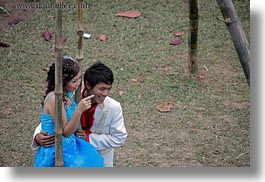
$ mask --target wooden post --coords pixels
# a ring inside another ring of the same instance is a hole
[[[82,0],[77,0],[77,34],[78,38],[77,47],[77,54],[76,58],[78,62],[81,71],[81,75],[83,75],[82,72],[82,66],[84,57],[83,54],[83,36],[84,32],[83,29],[83,13],[84,1]],[[81,88],[82,84],[81,84],[80,85],[76,92],[76,99],[78,103],[81,99]],[[81,128],[81,122],[78,127],[79,128]],[[82,76],[81,78],[81,83],[82,83]]]
[[[78,1],[77,4],[77,33],[78,37],[77,48],[77,54],[76,58],[79,64],[81,72],[82,72],[82,65],[84,57],[83,54],[83,33],[84,35],[83,26],[83,13],[84,1],[82,0],[76,0]],[[80,85],[76,93],[76,99],[78,103],[81,99],[81,85]],[[83,75],[82,73],[81,75]]]
[[[63,167],[64,165],[62,153],[62,98],[63,94],[62,81],[62,40],[61,42],[62,36],[62,8],[58,6],[63,3],[63,0],[56,0],[57,7],[56,10],[56,21],[55,42],[55,55],[56,59],[55,64],[55,111],[56,115],[55,126],[55,166],[58,167]]]
[[[250,87],[250,66],[249,68],[250,57],[249,44],[247,40],[243,29],[242,28],[241,23],[238,17],[234,8],[233,3],[231,0],[217,0],[217,2],[221,10],[224,20],[222,20],[226,25],[231,36],[239,58],[248,84]]]
[[[189,3],[189,37],[188,41],[189,47],[189,61],[188,66],[189,70],[192,75],[197,76],[198,72],[198,68],[197,49],[197,43],[198,25],[198,16],[199,18],[198,11],[198,5],[197,0],[190,0]]]

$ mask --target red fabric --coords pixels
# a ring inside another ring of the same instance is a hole
[[[82,113],[81,120],[82,129],[86,131],[85,132],[87,136],[86,141],[90,142],[89,141],[89,136],[91,133],[91,131],[90,130],[93,125],[94,119],[94,115],[97,105],[98,104],[93,104],[91,108]],[[84,98],[84,94],[85,90],[83,90],[82,93],[82,98]]]

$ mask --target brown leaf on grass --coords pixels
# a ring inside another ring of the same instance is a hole
[[[19,18],[15,18],[8,21],[8,25],[15,25],[22,21],[22,19],[18,17]]]
[[[183,33],[181,32],[173,32],[173,34],[177,37],[179,37],[183,35]]]
[[[0,47],[10,47],[10,44],[5,42],[0,42]]]
[[[138,80],[133,78],[130,80],[135,83],[139,81]]]
[[[178,45],[182,43],[182,41],[177,39],[178,40],[174,40],[170,42],[170,45],[174,45],[174,46]]]
[[[52,37],[51,33],[48,31],[44,31],[42,34],[42,35],[46,41],[50,41]]]
[[[48,72],[50,69],[50,67],[48,66],[46,66],[42,68],[42,70]]]
[[[108,38],[107,35],[103,34],[99,34],[98,37],[100,40],[105,42],[107,39]]]
[[[156,105],[156,109],[161,112],[167,112],[171,111],[172,107],[173,109],[173,104],[169,102],[162,102]]]
[[[136,18],[140,16],[141,16],[141,12],[136,10],[132,10],[130,11],[120,12],[114,15],[118,16],[130,18]]]

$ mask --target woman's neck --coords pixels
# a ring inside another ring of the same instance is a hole
[[[69,91],[65,92],[64,95],[70,99],[73,99],[75,96],[75,92]]]

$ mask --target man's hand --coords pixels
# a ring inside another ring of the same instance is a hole
[[[87,136],[85,132],[85,130],[79,129],[78,129],[75,134],[76,134],[76,136],[85,140],[86,140]]]
[[[54,135],[50,135],[46,132],[41,131],[40,133],[35,136],[35,141],[40,145],[46,147],[48,147],[52,146],[55,142],[55,140]]]

